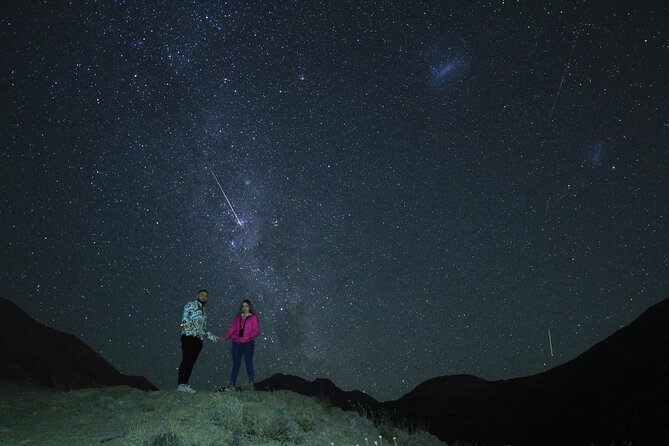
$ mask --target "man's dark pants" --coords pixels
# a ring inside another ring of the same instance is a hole
[[[188,384],[194,365],[203,346],[203,341],[196,337],[184,335],[181,336],[182,356],[182,360],[179,369],[179,373],[178,384]]]

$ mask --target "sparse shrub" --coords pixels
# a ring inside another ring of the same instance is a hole
[[[422,423],[409,423],[404,419],[397,420],[392,418],[394,415],[383,409],[379,409],[373,410],[367,407],[361,406],[356,408],[358,415],[371,421],[381,436],[375,443],[378,444],[387,444],[401,446],[408,446],[416,444],[421,444],[433,442]]]
[[[207,410],[204,414],[205,419],[218,427],[233,431],[238,431],[243,424],[244,418],[244,403],[237,398],[233,397],[226,397],[222,396],[217,398],[215,404]]]
[[[268,439],[283,443],[284,442],[289,442],[294,440],[296,436],[295,435],[292,428],[292,424],[285,419],[278,418],[268,425],[264,430],[265,430],[264,434]]]
[[[280,443],[301,443],[301,430],[296,421],[283,414],[278,414],[266,411],[256,414],[248,420],[249,432],[250,433],[266,440],[273,441]]]
[[[323,409],[323,410],[327,411],[333,407],[330,399],[329,396],[324,393],[314,396],[315,399]]]
[[[406,419],[403,418],[399,420],[392,421],[392,424],[400,430],[408,433],[412,435],[428,432],[427,427],[423,422],[417,421],[409,423]]]
[[[166,432],[168,433],[163,433],[158,435],[149,443],[145,446],[178,446],[179,443],[175,433],[171,432]]]
[[[163,427],[159,428],[151,428],[146,425],[142,424],[134,427],[129,436],[129,440],[133,445],[144,446],[179,446],[178,433],[178,426],[173,425],[168,428]]]
[[[301,427],[304,432],[310,432],[314,429],[315,422],[314,418],[305,414],[298,414],[295,419],[296,423]]]

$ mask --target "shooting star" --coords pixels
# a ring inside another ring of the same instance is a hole
[[[238,217],[232,205],[222,187],[218,179],[213,170],[210,170],[217,184],[223,195],[233,214],[239,226],[242,228],[243,224]]]
[[[576,35],[569,58],[566,65],[555,97],[553,103],[549,117],[549,120],[552,120],[552,116],[558,100],[559,95],[570,65],[578,39],[580,33],[580,29]]]
[[[549,342],[551,357],[554,357],[554,355],[552,341],[550,329],[548,329],[548,334]]]

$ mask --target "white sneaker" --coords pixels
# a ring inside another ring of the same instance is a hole
[[[176,390],[179,392],[189,393],[192,394],[196,393],[196,390],[192,388],[187,384],[179,384]]]

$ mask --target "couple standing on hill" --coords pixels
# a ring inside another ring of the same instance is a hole
[[[211,341],[219,343],[225,340],[232,340],[232,346],[231,350],[233,365],[230,378],[230,385],[234,390],[240,368],[242,356],[244,358],[249,382],[248,386],[253,389],[254,375],[254,370],[252,361],[254,349],[254,340],[259,334],[259,326],[257,317],[251,301],[246,299],[241,302],[239,313],[233,319],[224,337],[217,336],[208,331],[206,327],[207,317],[204,307],[208,300],[208,291],[203,289],[198,291],[196,300],[187,303],[184,308],[181,326],[181,342],[183,358],[180,365],[177,391],[192,393],[197,392],[187,384],[198,356],[203,346],[203,340],[206,336]]]

